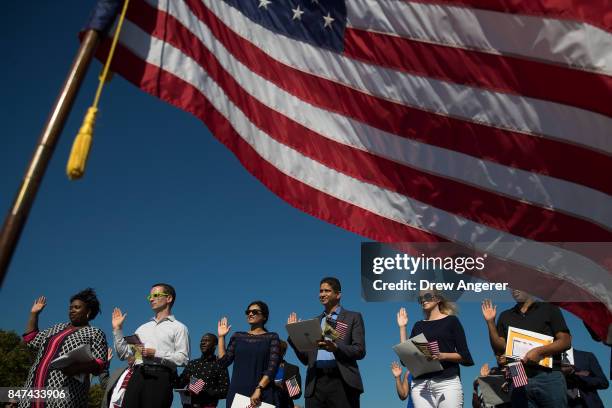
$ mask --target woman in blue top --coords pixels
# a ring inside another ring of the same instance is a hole
[[[411,395],[415,408],[459,408],[463,406],[463,392],[460,377],[459,364],[469,366],[474,364],[468,348],[463,328],[459,320],[456,316],[456,308],[454,304],[448,301],[438,291],[424,291],[420,293],[419,300],[425,318],[415,323],[411,332],[410,337],[423,334],[431,345],[437,343],[438,353],[433,353],[432,359],[439,360],[443,369],[436,372],[423,374],[413,379],[411,390]],[[397,320],[400,331],[400,342],[407,341],[406,331],[408,316],[405,309],[401,308],[397,315]]]
[[[277,398],[276,391],[273,383],[280,361],[280,348],[278,334],[265,330],[265,324],[268,320],[269,312],[268,306],[263,301],[253,301],[247,308],[245,312],[250,328],[249,332],[237,332],[231,337],[226,351],[225,344],[225,337],[229,332],[231,327],[225,317],[218,322],[219,348],[219,362],[221,366],[226,367],[233,363],[232,376],[226,400],[226,407],[230,408],[236,393],[250,397],[252,404],[257,406],[261,401],[275,405]]]

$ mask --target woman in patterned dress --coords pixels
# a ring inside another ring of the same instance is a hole
[[[226,351],[225,344],[225,338],[231,327],[224,316],[218,323],[219,345],[219,363],[222,367],[226,367],[233,363],[232,375],[226,401],[227,408],[231,407],[235,394],[237,393],[250,397],[252,404],[256,406],[261,402],[277,405],[277,399],[276,388],[273,383],[281,359],[279,337],[277,333],[266,331],[265,326],[269,316],[269,308],[263,301],[253,301],[247,308],[245,312],[250,328],[249,332],[236,332],[231,338]]]
[[[51,407],[64,408],[74,408],[87,407],[89,384],[89,374],[98,374],[106,368],[107,344],[104,333],[100,329],[89,326],[89,321],[95,318],[100,310],[100,304],[93,289],[88,288],[71,297],[69,309],[69,323],[60,323],[42,331],[38,330],[38,317],[46,305],[46,298],[42,295],[33,304],[26,331],[23,338],[27,345],[36,351],[34,362],[29,372],[25,387],[32,388],[52,387],[57,388],[67,388],[67,394],[65,398],[50,400],[28,402],[24,400],[19,404],[20,408],[30,407],[35,408]],[[87,362],[73,364],[62,369],[51,369],[50,364],[56,358],[66,354],[75,349],[85,345],[89,346],[93,359]],[[83,381],[76,377],[80,376]]]

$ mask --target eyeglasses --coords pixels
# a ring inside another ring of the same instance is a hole
[[[245,315],[249,316],[249,315],[253,314],[254,315],[261,315],[262,313],[262,311],[258,309],[248,309],[246,310],[245,311]]]
[[[430,302],[435,300],[436,298],[436,296],[434,294],[430,293],[426,293],[423,295],[418,297],[418,300],[419,304],[422,304],[426,302]]]
[[[169,296],[169,294],[162,292],[157,292],[150,294],[147,296],[147,300],[149,300],[156,299],[156,298]]]

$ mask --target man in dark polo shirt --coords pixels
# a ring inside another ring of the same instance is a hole
[[[560,370],[561,366],[561,353],[571,347],[571,338],[568,328],[559,308],[546,302],[539,302],[525,292],[513,289],[512,294],[517,303],[514,307],[501,313],[495,325],[496,308],[490,300],[485,300],[482,305],[482,311],[487,325],[491,347],[496,355],[504,354],[506,347],[506,337],[510,326],[554,337],[554,341],[548,345],[536,347],[528,351],[522,359],[528,379],[528,385],[512,391],[511,400],[514,407],[538,407],[563,408],[568,406],[566,391],[566,382]],[[553,368],[551,369],[537,365],[540,360],[550,355],[553,359]]]

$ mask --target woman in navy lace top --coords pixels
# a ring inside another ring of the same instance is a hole
[[[237,332],[233,334],[226,349],[225,344],[225,338],[231,327],[224,316],[218,323],[219,347],[219,362],[222,366],[226,367],[233,363],[232,376],[226,402],[227,408],[231,407],[235,394],[238,393],[250,397],[252,403],[256,405],[260,402],[275,404],[277,399],[276,392],[273,382],[280,362],[280,345],[277,333],[267,331],[265,327],[269,314],[268,306],[263,301],[253,301],[247,308],[245,312],[250,328],[249,332]]]

